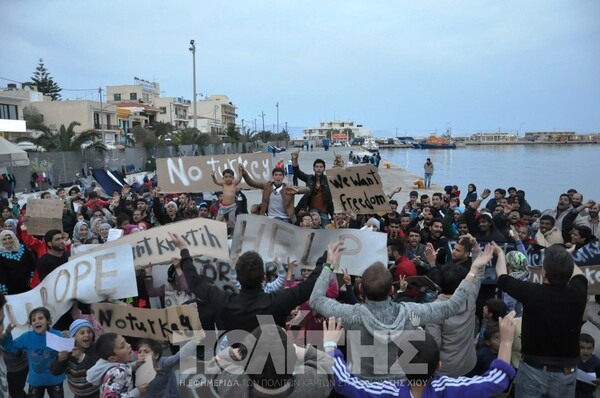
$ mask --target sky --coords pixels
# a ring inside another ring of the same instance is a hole
[[[135,0],[119,1],[35,0],[0,0],[0,88],[13,81],[29,81],[40,57],[62,90],[63,98],[98,99],[98,86],[133,84],[133,77],[159,82],[163,96],[193,98],[192,55],[188,49],[190,38],[196,41],[197,92],[204,95],[225,94],[238,108],[238,123],[262,128],[261,112],[265,114],[265,129],[274,129],[278,102],[280,128],[287,124],[294,137],[304,127],[314,127],[324,120],[349,120],[373,129],[375,136],[426,135],[451,128],[454,135],[466,135],[480,131],[524,132],[529,131],[575,131],[579,133],[600,132],[600,0],[565,1],[403,0],[254,1],[232,0],[226,2]]]

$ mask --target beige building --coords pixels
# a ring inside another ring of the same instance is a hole
[[[228,125],[231,124],[236,125],[237,108],[229,99],[226,95],[212,95],[201,101],[197,101],[197,128],[203,133],[207,133],[214,132],[223,137]],[[193,126],[193,110],[189,109],[192,121],[189,126]]]
[[[160,98],[155,98],[153,105],[160,109],[157,118],[157,122],[169,123],[175,127],[178,130],[184,129],[190,127],[189,115],[191,114],[191,101],[183,99],[182,97],[168,97]]]
[[[30,107],[36,109],[43,117],[43,123],[51,129],[58,130],[62,124],[67,128],[71,122],[75,121],[81,124],[74,129],[75,133],[79,133],[90,130],[96,130],[102,133],[102,141],[106,143],[114,143],[119,141],[120,128],[117,124],[117,108],[116,104],[107,104],[96,101],[84,100],[66,100],[64,101],[47,101],[31,103]]]
[[[156,98],[160,97],[160,85],[156,82],[150,82],[146,80],[134,77],[134,85],[106,86],[107,100],[110,103],[135,102],[149,104],[153,104]]]

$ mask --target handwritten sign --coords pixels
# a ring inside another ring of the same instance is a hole
[[[162,309],[144,309],[115,304],[97,303],[91,306],[97,319],[104,331],[109,331],[132,337],[147,337],[162,341],[168,341],[181,340],[188,333],[191,337],[193,331],[198,331],[202,329],[196,304],[169,307]]]
[[[573,258],[577,266],[579,266],[588,280],[588,294],[593,295],[600,294],[600,262],[600,243],[596,240],[582,247],[573,254]],[[529,265],[530,277],[529,281],[536,283],[544,283],[541,274],[544,258],[544,248],[534,244],[525,244],[527,263]],[[497,284],[497,278],[495,268],[495,260],[486,266],[484,275],[483,284]],[[505,254],[511,251],[516,251],[518,247],[513,243],[500,243],[499,245]],[[456,240],[450,240],[448,243],[448,253],[452,252]],[[482,250],[488,242],[484,241],[477,241]]]
[[[43,235],[48,231],[52,229],[57,229],[62,231],[63,227],[62,222],[62,218],[64,203],[60,200],[39,199],[31,198],[27,200],[27,208],[26,210],[27,220],[26,224],[29,235]]]
[[[122,237],[124,232],[122,229],[110,228],[109,231],[106,242],[112,242]]]
[[[231,169],[238,175],[237,165],[242,163],[252,179],[258,182],[265,182],[269,180],[274,166],[271,164],[273,157],[266,153],[249,153],[247,154],[240,154],[205,156],[169,158],[156,158],[158,183],[162,192],[168,193],[191,192],[202,192],[220,190],[219,186],[212,181],[211,175],[213,171],[220,177],[225,169]],[[242,182],[241,187],[251,188]]]
[[[321,230],[306,229],[287,223],[261,216],[243,214],[238,216],[231,248],[231,255],[233,259],[246,251],[251,250],[257,251],[262,257],[265,262],[273,261],[276,257],[280,259],[294,259],[298,261],[298,266],[304,268],[313,268],[318,258],[322,256],[331,241],[343,240],[345,248],[340,258],[340,267],[348,269],[349,273],[353,275],[361,275],[364,270],[374,262],[378,261],[387,264],[387,235],[384,233],[351,229]]]
[[[140,268],[146,267],[148,263],[157,264],[170,262],[172,257],[178,257],[181,251],[175,247],[167,232],[178,233],[187,244],[191,256],[207,255],[218,258],[229,259],[229,254],[226,225],[225,223],[207,219],[197,218],[169,224],[164,226],[152,228],[148,230],[124,236],[113,242],[108,242],[91,251],[83,252],[86,254],[123,244],[131,244],[135,267]],[[76,254],[73,258],[82,254]]]
[[[332,197],[335,211],[339,211],[348,212],[358,208],[359,214],[369,214],[389,211],[388,197],[384,194],[383,190],[382,181],[378,174],[377,169],[374,165],[369,164],[344,168],[335,168],[327,170],[327,177]]]
[[[17,326],[13,332],[13,337],[16,337],[29,329],[28,320],[29,311],[37,307],[46,307],[50,312],[52,320],[56,320],[70,309],[75,300],[86,303],[93,303],[109,299],[115,299],[138,296],[131,245],[120,245],[90,253],[71,260],[53,271],[35,288],[27,292],[15,295],[6,296],[7,302],[4,308],[6,326],[11,323]]]
[[[64,351],[71,352],[75,346],[75,338],[65,338],[46,331],[46,345],[47,347],[59,352]]]

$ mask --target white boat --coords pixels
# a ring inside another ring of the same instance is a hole
[[[364,143],[363,146],[364,149],[371,152],[375,152],[379,151],[379,146],[375,141],[373,138],[366,138]]]

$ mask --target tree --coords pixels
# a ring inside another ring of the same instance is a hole
[[[79,133],[74,132],[75,127],[80,126],[80,122],[72,121],[67,128],[62,124],[57,132],[44,125],[37,125],[36,129],[42,132],[37,138],[25,137],[18,138],[17,142],[28,141],[32,142],[34,145],[45,148],[47,151],[58,152],[63,152],[80,151],[83,147],[93,149],[103,152],[107,151],[106,145],[102,142],[96,140],[101,137],[101,133],[94,130],[89,130]]]
[[[44,67],[43,59],[39,58],[39,63],[31,79],[37,88],[38,92],[40,92],[46,95],[50,96],[53,101],[61,100],[61,95],[59,94],[62,90],[54,80],[48,72],[45,66]]]
[[[239,132],[236,128],[235,124],[231,123],[229,123],[226,130],[227,137],[224,140],[224,142],[234,143],[239,141],[241,137],[240,133]]]
[[[23,107],[23,118],[26,122],[27,129],[33,130],[38,126],[43,125],[43,117],[40,112],[36,108],[32,107]]]

